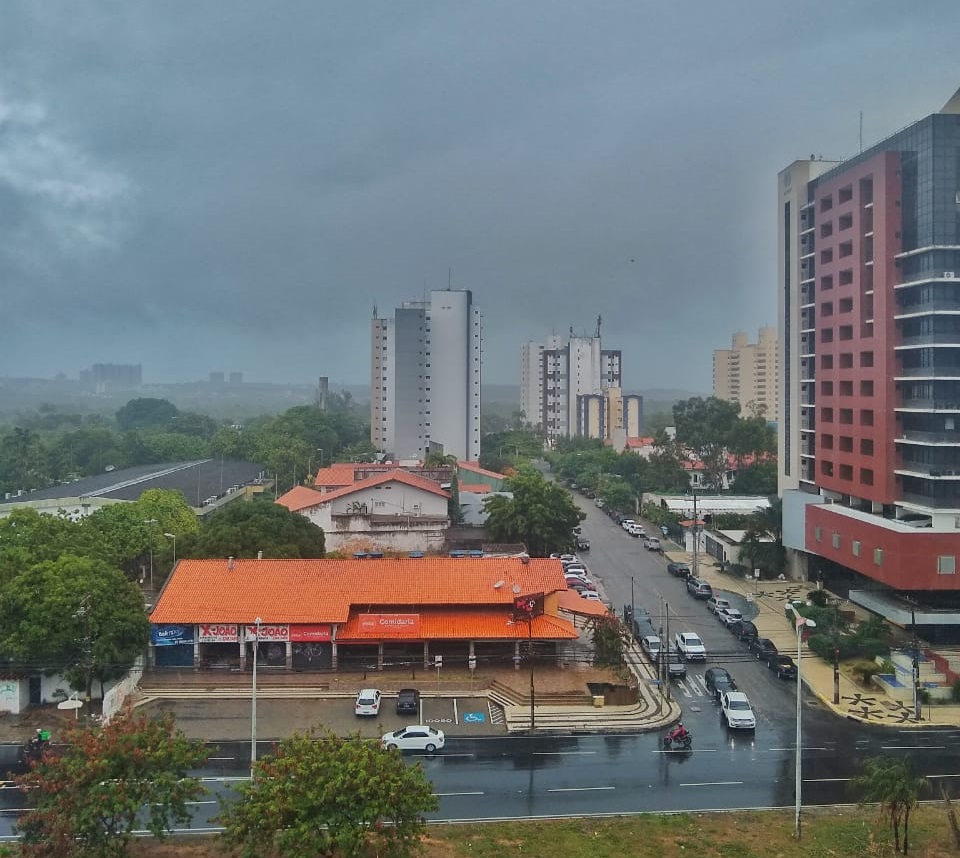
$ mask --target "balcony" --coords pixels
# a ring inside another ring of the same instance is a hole
[[[960,481],[960,465],[949,465],[943,466],[933,465],[917,462],[904,462],[893,471],[898,475],[928,479]]]
[[[911,348],[926,346],[945,346],[960,347],[960,331],[954,332],[935,332],[910,336],[902,336],[899,344],[894,348],[898,349]]]
[[[903,492],[900,498],[902,502],[907,503],[926,508],[944,511],[955,511],[960,512],[960,494],[955,494],[943,496],[931,496],[922,494]]]
[[[900,303],[899,311],[895,314],[894,319],[902,319],[914,316],[926,315],[940,311],[960,311],[960,291],[956,295],[942,296],[921,301]]]
[[[960,365],[938,365],[940,366],[922,367],[903,367],[897,370],[895,374],[895,380],[905,380],[921,378],[960,380]]]
[[[928,445],[928,444],[950,446],[960,446],[960,432],[955,430],[951,431],[936,432],[930,431],[907,430],[903,432],[899,438],[895,439],[896,443],[900,444],[902,443]]]
[[[960,399],[956,400],[923,399],[915,398],[902,401],[894,410],[899,411],[926,412],[956,412],[960,411]]]

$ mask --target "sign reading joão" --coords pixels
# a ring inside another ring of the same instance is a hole
[[[215,642],[238,642],[239,638],[238,627],[236,624],[200,624],[198,639],[200,643]]]
[[[259,640],[263,641],[286,642],[290,640],[290,625],[273,625],[261,624],[259,627]],[[258,627],[254,624],[247,624],[245,627],[245,641],[251,641],[258,640]]]

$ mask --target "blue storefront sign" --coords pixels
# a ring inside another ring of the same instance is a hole
[[[170,646],[186,644],[193,644],[194,640],[194,627],[190,625],[153,625],[151,628],[152,641],[155,646]]]

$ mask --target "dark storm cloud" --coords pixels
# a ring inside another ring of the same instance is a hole
[[[485,315],[487,380],[516,384],[519,343],[562,330],[591,330],[599,313],[606,345],[623,349],[628,387],[658,385],[668,364],[671,385],[708,390],[712,349],[725,346],[733,332],[776,323],[774,175],[791,160],[816,152],[832,158],[855,153],[860,110],[868,143],[938,108],[960,83],[953,42],[954,2],[928,2],[906,14],[898,5],[817,2],[795,9],[772,3],[395,3],[39,3],[5,2],[0,42],[0,310],[8,321],[0,375],[69,373],[96,361],[143,362],[146,381],[204,377],[210,369],[241,369],[251,379],[367,381],[369,316],[375,303],[381,312],[447,283],[472,290]]]

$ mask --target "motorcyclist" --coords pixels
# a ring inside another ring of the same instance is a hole
[[[681,721],[671,733],[671,738],[675,740],[681,740],[686,737],[688,732]]]

